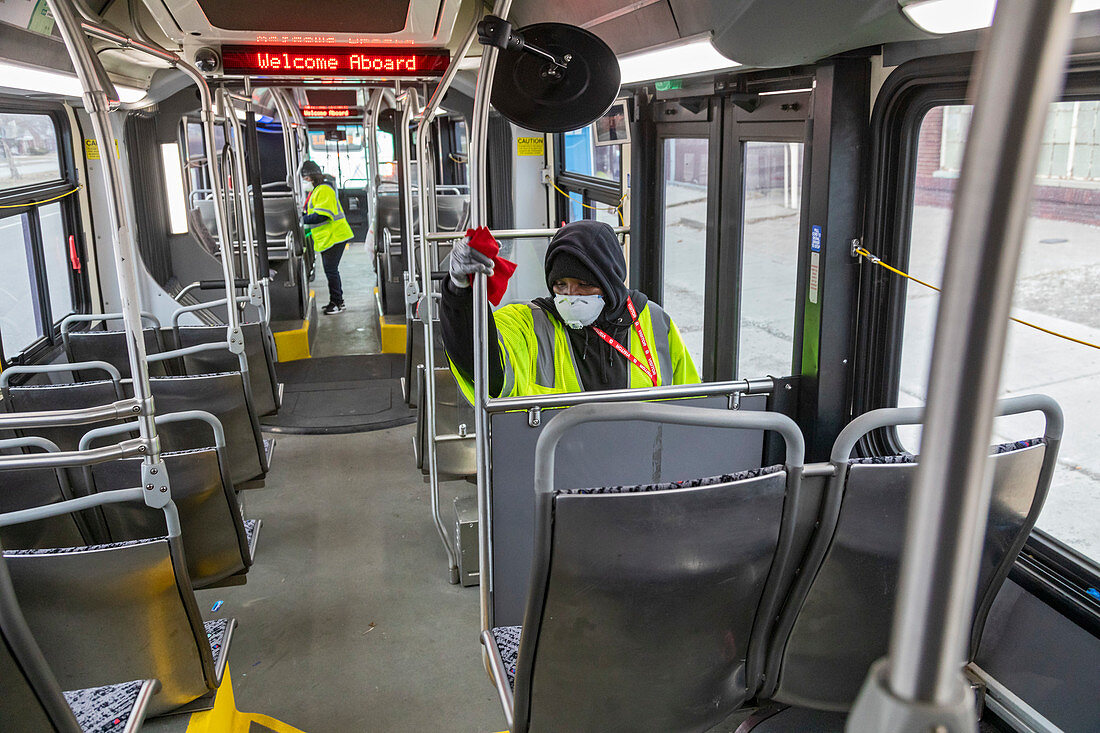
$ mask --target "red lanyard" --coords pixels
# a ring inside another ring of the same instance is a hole
[[[616,340],[596,326],[591,326],[601,339],[611,346],[641,370],[652,382],[653,386],[658,386],[658,376],[648,343],[639,324],[637,311],[628,296],[627,307],[632,320],[632,324],[638,337],[648,364],[648,368],[626,348]]]

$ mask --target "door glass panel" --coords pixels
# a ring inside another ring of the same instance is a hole
[[[68,250],[68,241],[66,236],[60,203],[51,203],[40,208],[39,213],[43,242],[43,253],[47,277],[51,314],[54,322],[60,322],[65,316],[74,311],[71,281],[71,266]]]
[[[706,279],[707,173],[709,141],[705,139],[671,138],[664,140],[663,151],[663,300],[662,305],[672,318],[697,367],[701,369],[703,348],[704,295]]]
[[[1034,190],[1017,275],[1012,315],[1046,329],[1090,343],[1100,343],[1100,221],[1100,101],[1070,101],[1051,105],[1040,151]],[[1001,395],[1040,393],[1053,397],[1064,411],[1065,427],[1057,468],[1037,526],[1094,560],[1100,560],[1100,534],[1096,530],[1100,497],[1100,417],[1096,376],[1098,363],[1095,349],[1010,321],[1000,387]],[[907,272],[924,281],[941,287],[954,197],[972,108],[960,105],[935,107],[926,114],[919,133]],[[906,295],[898,397],[898,406],[925,404],[933,338],[940,295],[915,283],[903,284]],[[1042,420],[1028,415],[997,419],[994,425],[993,442],[1039,436]],[[920,452],[919,429],[899,428],[898,435],[906,450]]]
[[[0,258],[5,264],[0,270],[0,335],[5,356],[9,359],[30,345],[43,335],[31,278],[31,240],[29,214],[21,214],[0,219]]]
[[[737,378],[790,375],[792,365],[801,195],[802,143],[749,141],[744,144],[744,199],[743,244]]]

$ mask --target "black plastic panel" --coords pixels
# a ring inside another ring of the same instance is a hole
[[[323,0],[305,3],[294,0],[267,0],[262,4],[262,13],[254,0],[199,0],[199,4],[211,25],[222,29],[247,31],[330,32],[337,30],[342,33],[397,33],[405,28],[410,4],[409,0],[376,0],[367,5],[355,0]]]

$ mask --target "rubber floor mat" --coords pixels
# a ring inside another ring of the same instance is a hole
[[[390,428],[414,422],[417,414],[404,403],[400,378],[403,374],[404,356],[397,354],[373,354],[369,355],[350,355],[305,359],[276,364],[277,377],[284,385],[283,403],[277,415],[261,418],[263,430],[276,433],[325,434],[363,432]]]

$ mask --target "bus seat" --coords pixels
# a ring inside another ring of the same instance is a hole
[[[613,407],[708,413],[728,427],[761,427],[762,421],[781,426],[787,441],[787,463],[707,478],[652,484],[581,489],[536,488],[535,551],[532,581],[522,628],[496,628],[482,636],[496,670],[504,669],[512,688],[497,684],[514,733],[534,731],[699,731],[712,728],[754,695],[770,626],[784,592],[784,576],[789,567],[795,507],[801,506],[802,437],[792,420],[776,413],[722,412],[661,405],[595,405],[569,408],[578,421]],[[540,466],[555,459],[540,439]]]
[[[5,410],[10,413],[44,411],[81,408],[106,405],[124,398],[120,382],[111,379],[86,382],[47,384],[4,385],[2,391]],[[20,434],[32,434],[47,439],[63,451],[77,451],[80,440],[88,428],[82,425],[67,426],[36,428],[32,431],[16,431]]]
[[[225,435],[227,460],[232,483],[235,489],[245,482],[263,478],[268,471],[267,455],[256,416],[250,409],[241,372],[230,372],[172,377],[157,377],[150,380],[151,390],[158,412],[162,414],[192,410],[202,410],[213,414],[221,424]],[[209,427],[198,423],[188,422],[164,425],[159,431],[162,448],[167,451],[174,451],[204,448],[210,446]]]
[[[824,505],[821,530],[815,537],[777,629],[769,655],[767,681],[760,697],[793,705],[828,711],[846,711],[853,703],[872,663],[887,654],[909,506],[918,459],[910,454],[849,459],[856,437],[854,431],[839,436],[831,457],[835,470]],[[1049,397],[1034,396],[1002,401],[1002,415],[1041,409],[1048,415],[1046,436],[997,446],[992,449],[993,478],[991,506],[983,548],[969,654],[973,657],[987,611],[1035,522],[1051,482],[1061,433],[1059,408]],[[891,408],[863,415],[875,428],[912,422],[903,417],[918,408]]]
[[[265,192],[263,196],[264,215],[266,236],[269,241],[285,239],[287,234],[297,227],[298,211],[293,194]]]
[[[464,225],[469,205],[469,195],[454,193],[446,193],[436,192],[437,224],[439,231],[457,231]]]
[[[131,378],[126,336],[124,331],[87,330],[65,332],[66,359],[72,363],[96,360],[106,362],[116,367],[123,379]],[[161,339],[161,329],[147,327],[143,329],[146,353],[151,354],[161,353],[166,350]],[[150,376],[160,376],[173,373],[171,362],[151,362],[148,366]],[[91,376],[87,371],[76,372],[76,381],[85,381],[100,378]]]
[[[181,534],[188,571],[193,587],[202,588],[247,570],[252,563],[254,548],[242,516],[241,508],[217,449],[211,446],[187,451],[169,451],[162,454],[171,484],[172,497],[177,506],[182,530]],[[101,508],[111,542],[162,536],[167,532],[163,518],[141,506],[130,504],[111,504]],[[94,490],[100,492],[140,485],[142,459],[136,458],[102,463],[90,467]],[[253,535],[259,523],[254,520]]]
[[[59,733],[99,733],[106,730],[135,731],[141,726],[149,702],[159,687],[157,680],[140,680],[86,689],[63,692],[30,631],[19,607],[5,562],[0,557],[0,677],[3,681],[3,693],[0,697],[0,717],[6,729],[22,731],[55,731]]]
[[[278,382],[275,374],[274,357],[270,349],[271,336],[267,325],[261,322],[241,323],[249,374],[251,395],[257,416],[275,414],[278,409]],[[238,356],[228,351],[208,351],[184,357],[185,374],[194,375],[238,370],[239,366]],[[224,341],[226,337],[226,327],[220,326],[177,326],[175,333],[179,348]]]
[[[764,449],[764,431],[748,429],[729,431],[686,425],[660,425],[632,421],[621,430],[609,431],[598,425],[581,425],[558,447],[558,479],[560,487],[662,482],[679,478],[726,474],[761,466]],[[497,626],[521,624],[530,585],[533,554],[531,528],[535,523],[535,497],[533,487],[535,447],[540,434],[575,408],[563,409],[542,409],[537,425],[533,426],[528,411],[497,412],[490,415],[490,471],[491,519],[489,526],[493,585],[490,601]],[[724,395],[676,400],[672,404],[728,411],[729,399]],[[766,395],[741,396],[739,413],[765,411]],[[590,448],[598,443],[599,452]]]
[[[11,470],[0,468],[0,482],[3,486],[0,496],[0,513],[20,510],[60,502],[74,497],[65,469],[33,468]],[[88,519],[71,513],[16,525],[0,528],[0,544],[11,549],[27,549],[88,544],[98,539],[90,528]],[[0,440],[0,454],[25,452],[21,446],[34,447],[51,452],[57,452],[57,446],[42,438],[25,437]]]
[[[158,679],[162,689],[150,702],[150,714],[159,714],[178,708],[218,688],[235,622],[225,618],[203,623],[182,556],[183,549],[178,535],[157,538],[78,547],[4,551],[4,555],[28,625],[63,687],[82,688],[97,684],[138,679]],[[99,505],[111,502],[107,494],[96,496]]]

